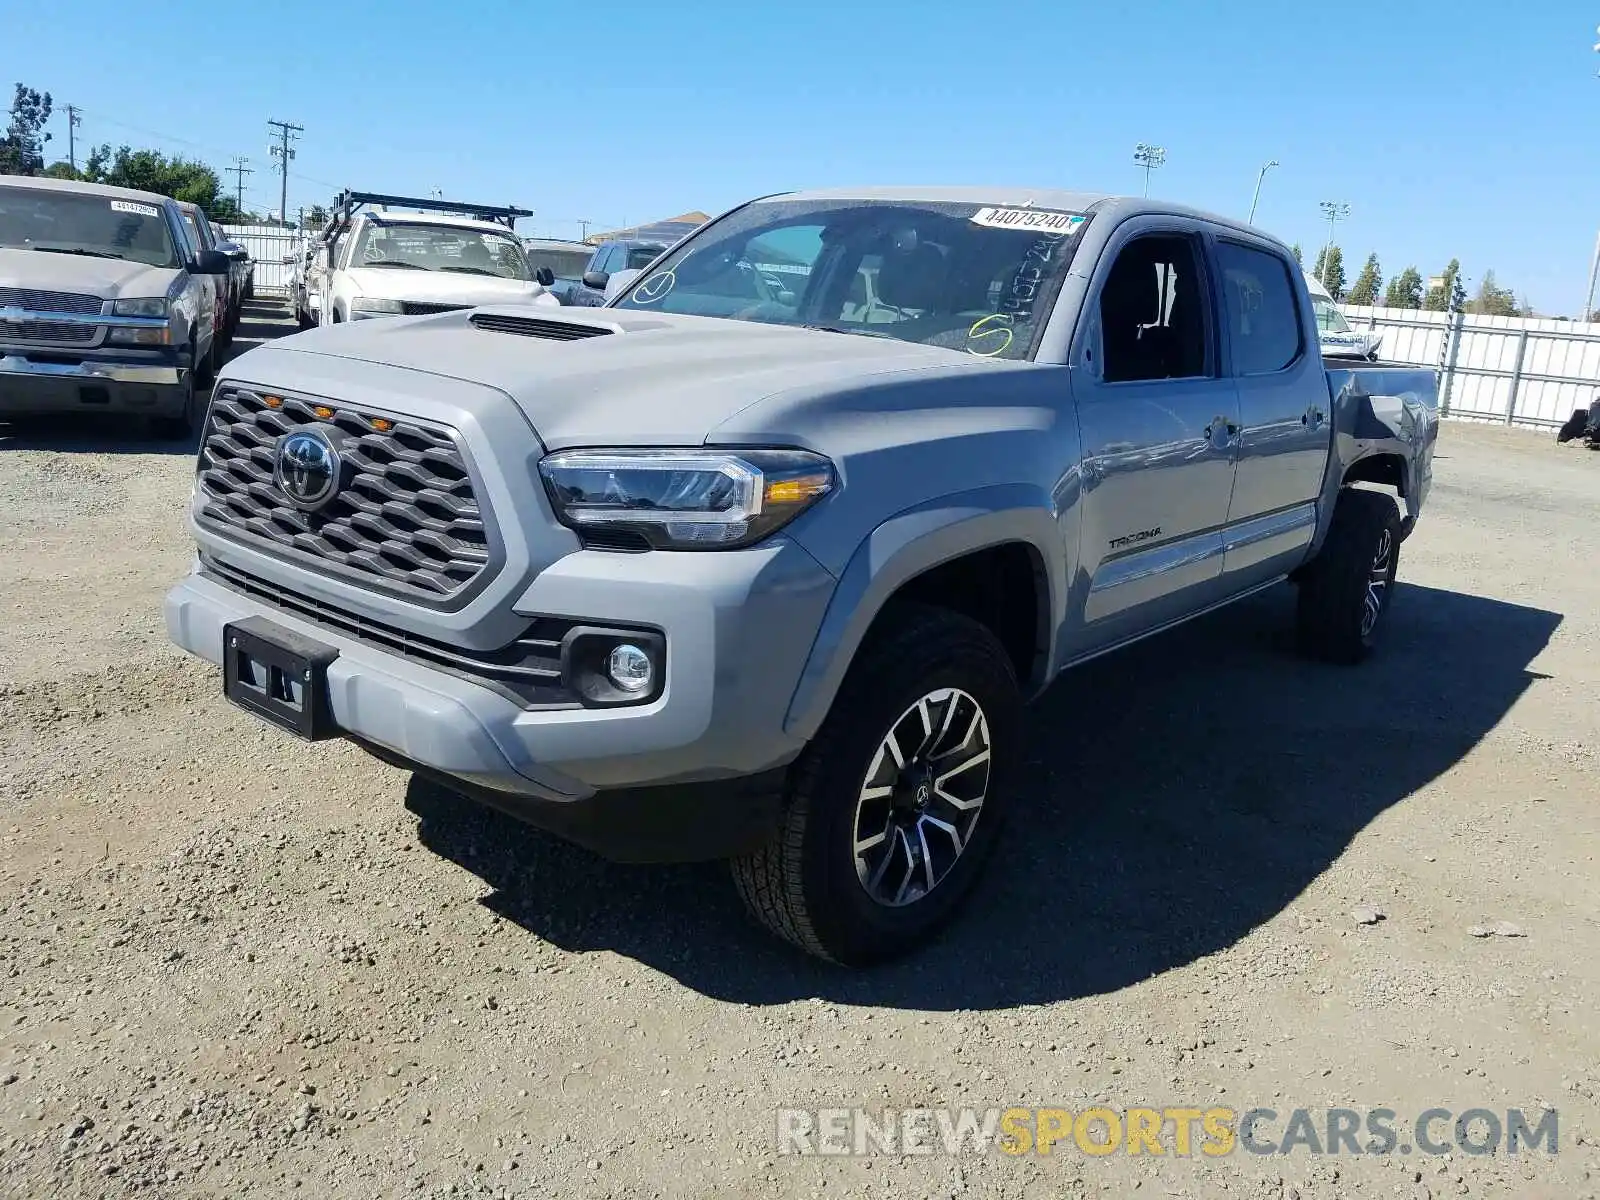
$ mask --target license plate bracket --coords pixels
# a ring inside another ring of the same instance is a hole
[[[304,637],[258,616],[225,625],[223,631],[224,694],[228,700],[271,724],[310,742],[338,736],[340,731],[332,715],[327,690],[326,667],[339,657],[337,649]]]

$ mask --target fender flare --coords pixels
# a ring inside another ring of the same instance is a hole
[[[1025,545],[1034,559],[1041,646],[1032,679],[1021,681],[1030,695],[1048,681],[1048,664],[1053,662],[1061,595],[1068,577],[1064,538],[1048,493],[1022,485],[1000,485],[940,497],[893,515],[871,531],[860,543],[843,569],[793,694],[784,722],[784,730],[808,741],[820,727],[867,632],[890,599],[905,583],[933,568],[967,554],[1009,544]]]

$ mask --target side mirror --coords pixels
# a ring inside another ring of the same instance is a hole
[[[547,288],[553,285],[555,279],[554,270],[547,265],[536,268],[534,275],[535,281],[542,286]]]
[[[603,292],[607,287],[610,277],[609,273],[602,271],[586,271],[582,277],[583,286]]]
[[[626,269],[615,273],[610,276],[604,290],[605,300],[608,302],[631,286],[642,273],[640,269]]]
[[[220,251],[202,249],[198,253],[191,268],[192,273],[204,275],[224,275],[229,274],[231,265],[228,257]]]

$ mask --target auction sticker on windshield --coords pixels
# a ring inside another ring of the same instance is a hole
[[[972,223],[985,227],[1037,231],[1069,235],[1076,232],[1088,219],[1082,214],[1058,211],[1020,208],[1001,208],[987,207],[979,210],[971,219]]]
[[[159,209],[153,206],[130,202],[112,200],[109,207],[114,211],[135,214],[152,218],[160,215]]]

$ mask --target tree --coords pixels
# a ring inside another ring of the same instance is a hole
[[[1493,269],[1485,271],[1476,295],[1467,307],[1467,311],[1480,315],[1503,316],[1519,316],[1520,307],[1512,290],[1500,288],[1497,284]]]
[[[1299,244],[1295,243],[1291,248],[1291,253],[1294,259],[1295,263],[1303,269],[1303,257],[1301,248]]]
[[[1319,253],[1312,273],[1321,283],[1335,301],[1340,301],[1344,298],[1346,280],[1341,249],[1335,244]]]
[[[1378,302],[1382,281],[1377,253],[1371,253],[1350,292],[1347,302],[1354,305],[1364,305],[1375,306]]]
[[[41,93],[17,82],[13,104],[9,112],[10,120],[4,137],[0,139],[0,174],[35,175],[44,169],[44,146],[52,136],[43,130],[52,112],[52,98],[49,93]]]
[[[326,209],[321,204],[314,204],[306,211],[305,220],[305,226],[309,229],[321,229],[327,224],[328,216]]]
[[[240,208],[235,197],[222,192],[217,197],[214,206],[206,209],[212,220],[220,224],[248,224],[259,223],[259,217],[254,213]]]
[[[82,178],[81,173],[65,161],[58,161],[45,168],[42,174],[48,178],[68,180],[77,180]]]
[[[112,153],[108,144],[91,150],[83,175],[90,181],[154,192],[198,205],[210,213],[217,207],[221,186],[217,173],[205,164],[176,156],[169,158],[154,150],[134,150],[125,144]]]
[[[1452,258],[1443,273],[1440,287],[1430,289],[1424,299],[1423,308],[1429,311],[1445,311],[1452,308],[1457,311],[1463,310],[1466,297],[1465,290],[1460,278],[1460,264],[1458,259]]]
[[[1416,266],[1407,266],[1401,273],[1390,281],[1384,297],[1384,305],[1391,308],[1420,309],[1423,301],[1423,282]]]

